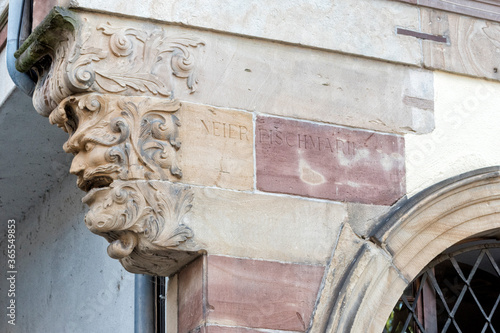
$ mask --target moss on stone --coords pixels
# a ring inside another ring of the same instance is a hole
[[[16,61],[16,69],[21,72],[26,72],[32,68],[34,64],[46,55],[54,52],[58,44],[63,41],[64,36],[67,31],[73,32],[78,29],[79,23],[77,16],[73,12],[61,7],[54,7],[51,11],[15,53]]]

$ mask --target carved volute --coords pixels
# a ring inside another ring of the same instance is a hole
[[[174,36],[163,29],[145,30],[129,26],[119,26],[100,20],[90,19],[81,13],[73,13],[61,8],[55,8],[16,53],[18,71],[31,71],[38,81],[33,100],[36,111],[69,134],[69,138],[62,148],[74,156],[70,172],[77,176],[77,186],[88,194],[82,200],[91,208],[85,218],[86,225],[92,232],[104,237],[110,242],[107,253],[113,258],[118,259],[129,272],[159,275],[170,275],[197,256],[200,248],[193,241],[193,231],[182,222],[191,209],[193,195],[189,187],[178,183],[183,178],[178,156],[181,146],[178,133],[181,102],[174,99],[175,89],[188,89],[191,93],[196,90],[196,64],[204,43],[191,36]]]

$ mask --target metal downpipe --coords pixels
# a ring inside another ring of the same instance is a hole
[[[135,277],[134,300],[134,333],[155,333],[155,312],[154,277],[149,275],[136,274]]]
[[[20,46],[20,42],[19,42],[24,9],[27,0],[9,0],[8,26],[8,30],[6,50],[7,51],[6,58],[7,66],[9,74],[12,80],[17,87],[26,94],[31,97],[35,89],[35,83],[28,74],[19,72],[15,69],[15,60],[14,54]]]

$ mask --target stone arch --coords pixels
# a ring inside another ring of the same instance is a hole
[[[380,333],[395,304],[405,288],[429,262],[446,249],[463,240],[479,235],[500,238],[500,165],[473,171],[445,180],[430,187],[410,198],[403,198],[386,215],[381,218],[369,235],[369,240],[358,237],[345,225],[325,277],[325,284],[316,311],[311,332],[369,332]]]

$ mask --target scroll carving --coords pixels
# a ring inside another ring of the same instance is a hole
[[[85,218],[85,222],[88,228],[94,233],[104,237],[109,241],[108,252],[109,256],[120,260],[124,267],[132,272],[162,275],[170,275],[179,258],[188,254],[174,250],[194,236],[192,230],[183,223],[184,216],[188,213],[192,205],[193,195],[189,188],[158,181],[137,181],[131,182],[115,181],[110,187],[91,190],[84,198],[83,202],[89,205],[90,209]]]
[[[89,24],[92,20],[103,22],[102,18],[94,18],[56,7],[34,33],[34,37],[18,51],[16,67],[24,71],[32,69],[38,77],[37,87],[33,97],[36,110],[70,135],[62,149],[75,155],[69,172],[76,175],[78,187],[87,193],[83,200],[91,209],[84,219],[87,227],[94,233],[109,240],[108,255],[119,260],[129,272],[157,275],[171,275],[199,255],[193,239],[194,234],[184,221],[192,206],[193,195],[189,187],[177,183],[182,177],[180,162],[179,118],[180,102],[174,99],[174,90],[185,87],[194,93],[197,83],[197,61],[203,42],[194,37],[169,34],[163,29],[146,30],[127,25],[119,26],[113,23]]]
[[[63,147],[65,151],[74,155],[70,172],[78,176],[77,185],[86,192],[96,187],[108,186],[115,180],[176,180],[182,177],[177,154],[181,144],[178,137],[179,120],[175,114],[180,108],[180,102],[147,97],[131,97],[94,94],[67,97],[49,117],[50,122],[59,126],[69,134],[69,138]]]
[[[18,54],[17,67],[24,71],[33,68],[38,77],[38,82],[34,97],[34,107],[40,114],[47,116],[67,97],[73,94],[88,92],[113,93],[140,96],[153,96],[173,98],[175,90],[183,88],[176,84],[175,78],[185,80],[185,84],[190,93],[197,89],[197,67],[204,42],[193,36],[171,34],[164,29],[149,31],[129,26],[118,26],[109,22],[92,27],[85,24],[73,23],[72,28],[61,31],[57,37],[50,38],[50,45],[38,45],[34,40],[32,48],[28,47],[26,53],[33,49],[37,51],[37,58],[24,54]],[[81,22],[71,12],[56,8],[55,13],[62,12],[65,20]],[[44,22],[41,26],[51,26],[50,22]]]
[[[148,33],[139,29],[114,27],[109,24],[100,25],[97,29],[101,30],[103,34],[109,36],[109,46],[112,56],[119,58],[125,58],[124,65],[119,71],[102,68],[96,68],[95,73],[97,74],[95,79],[100,88],[108,92],[122,92],[130,89],[144,93],[148,92],[168,97],[172,96],[172,85],[169,78],[162,76],[162,72],[170,73],[175,76],[187,79],[187,86],[191,92],[195,92],[197,83],[195,56],[191,50],[204,43],[194,38],[184,37],[169,37],[164,31],[159,30]],[[97,51],[95,59],[99,59],[99,51]]]
[[[177,154],[181,146],[178,135],[179,120],[176,115],[180,108],[179,101],[149,97],[107,95],[93,93],[68,97],[50,114],[49,121],[59,126],[70,135],[63,147],[66,152],[74,154],[70,172],[76,175],[78,188],[89,193],[82,200],[91,208],[85,218],[86,226],[94,233],[104,237],[110,242],[108,253],[112,258],[119,259],[130,272],[166,275],[173,273],[183,258],[190,258],[197,253],[185,249],[194,249],[192,241],[193,231],[183,223],[184,215],[190,211],[193,196],[189,188],[171,183],[182,177]],[[183,252],[177,249],[182,244]]]

